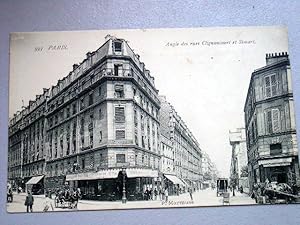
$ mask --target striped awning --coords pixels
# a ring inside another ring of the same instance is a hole
[[[184,186],[186,186],[177,176],[168,174],[164,174],[164,176],[168,179],[174,184],[178,184]]]
[[[31,185],[36,184],[40,181],[41,181],[41,179],[45,176],[43,175],[39,176],[32,177],[28,182],[27,180],[26,185],[28,185],[33,184]]]

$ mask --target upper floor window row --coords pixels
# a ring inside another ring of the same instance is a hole
[[[265,94],[266,99],[267,98],[275,96],[279,94],[279,82],[278,75],[276,74],[272,74],[264,77]]]

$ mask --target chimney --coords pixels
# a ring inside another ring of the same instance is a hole
[[[73,70],[75,70],[80,66],[78,64],[73,64]]]
[[[282,53],[278,52],[279,53],[275,52],[277,53],[267,53],[266,56],[266,65],[269,65],[280,61],[287,60],[288,60],[288,53],[286,52],[280,52]]]
[[[86,54],[86,58],[87,58],[91,57],[92,53],[91,52],[87,52]]]

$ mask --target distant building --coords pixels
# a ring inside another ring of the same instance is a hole
[[[164,135],[164,140],[169,139],[172,144],[172,149],[174,156],[174,169],[172,173],[166,175],[167,178],[174,181],[173,183],[178,183],[180,185],[188,184],[185,186],[191,186],[195,188],[200,188],[201,184],[203,180],[203,175],[201,169],[201,162],[202,152],[198,142],[195,138],[182,119],[175,110],[173,106],[168,102],[164,96],[160,96],[161,107],[160,112],[160,116],[161,134]],[[177,177],[183,180],[183,184],[180,183]],[[175,174],[175,176],[168,176],[171,174]]]
[[[250,187],[258,183],[265,182],[267,178],[270,182],[275,181],[281,183],[286,183],[291,184],[296,183],[300,184],[298,154],[293,95],[292,82],[289,58],[287,53],[266,54],[266,66],[258,69],[253,72],[251,78],[247,96],[244,108],[247,144],[248,164],[250,183]]]
[[[229,131],[229,138],[230,144],[232,147],[232,155],[231,159],[230,176],[231,182],[236,182],[236,187],[240,187],[242,186],[244,190],[248,191],[249,187],[248,174],[248,167],[247,152],[246,139],[245,132],[245,128],[239,128],[235,131]]]
[[[217,169],[215,164],[212,161],[209,156],[206,152],[202,152],[201,166],[201,170],[203,175],[203,182],[201,186],[201,188],[205,189],[206,188],[211,187],[211,185],[215,185],[216,181],[219,176],[219,173]]]
[[[126,175],[126,192],[127,198],[140,199],[145,189],[157,185],[160,159],[159,120],[160,103],[158,97],[158,91],[155,87],[153,78],[145,67],[144,63],[139,60],[139,55],[135,54],[125,40],[107,36],[106,42],[96,51],[87,53],[86,57],[80,65],[74,64],[71,72],[49,89],[44,89],[43,95],[37,95],[35,101],[30,101],[29,105],[11,119],[9,130],[9,180],[17,186],[31,185],[30,188],[45,189],[53,189],[67,185],[72,188],[80,187],[86,199],[105,198],[122,199],[123,179]]]

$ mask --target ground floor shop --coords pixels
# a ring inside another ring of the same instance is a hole
[[[84,173],[68,174],[66,177],[66,182],[70,188],[76,189],[80,188],[83,199],[92,200],[109,200],[113,201],[118,200],[122,200],[124,197],[127,200],[144,200],[149,198],[153,198],[154,192],[158,193],[158,190],[162,187],[161,181],[157,170],[136,168],[123,168],[119,169],[110,169],[100,170],[96,172],[88,172]]]
[[[40,176],[35,176],[25,179],[26,180],[25,187],[24,187],[26,192],[29,191],[33,194],[38,194],[36,195],[43,194],[44,194],[44,175],[38,175]]]
[[[187,186],[185,182],[181,179],[176,176],[177,175],[171,174],[164,174],[163,177],[163,188],[168,190],[168,194],[172,196],[173,195],[178,195],[186,191]]]
[[[298,157],[286,157],[282,158],[278,158],[270,159],[258,160],[257,164],[253,166],[253,168],[250,173],[250,187],[256,184],[268,182],[285,183],[291,186],[296,184],[300,186],[299,166]]]

